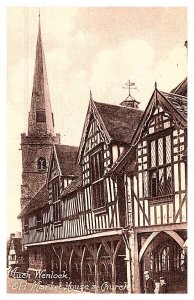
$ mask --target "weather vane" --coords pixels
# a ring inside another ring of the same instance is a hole
[[[128,97],[129,96],[131,96],[130,93],[131,89],[137,89],[137,87],[135,87],[135,83],[130,81],[129,79],[128,81],[125,85],[127,86],[125,87],[123,87],[121,88],[128,89],[129,93]]]

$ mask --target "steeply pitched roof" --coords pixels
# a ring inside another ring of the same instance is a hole
[[[35,211],[44,207],[48,202],[49,196],[48,189],[46,185],[46,183],[37,193],[28,203],[23,209],[18,217],[19,218],[23,217],[23,216],[31,213]]]
[[[41,135],[50,134],[54,137],[54,128],[53,115],[52,115],[50,98],[49,89],[47,75],[46,66],[43,48],[42,38],[41,34],[40,21],[39,24],[39,28],[36,49],[36,54],[33,85],[32,93],[31,106],[29,116],[28,131],[29,135]],[[37,123],[37,118],[39,120]]]
[[[131,147],[129,146],[123,154],[117,160],[109,171],[109,173],[115,172],[119,174],[126,165],[128,163],[129,168],[130,168],[130,164],[133,165],[133,159],[131,162],[131,157],[133,157],[134,149],[137,142],[141,135],[141,129],[147,121],[152,111],[157,100],[163,108],[171,114],[174,118],[178,120],[179,123],[184,129],[187,125],[187,121],[186,117],[187,113],[187,98],[183,96],[175,94],[162,92],[155,89],[145,111],[137,128],[131,142],[132,146]]]
[[[73,146],[61,145],[55,145],[56,152],[59,164],[60,169],[63,176],[79,176],[81,170],[79,165],[76,165],[76,161],[78,153],[78,147]]]
[[[116,142],[126,143],[130,143],[132,137],[137,127],[143,113],[143,111],[134,108],[119,106],[108,104],[96,102],[94,102],[97,109],[112,140]]]
[[[79,177],[75,179],[71,182],[71,184],[66,187],[62,193],[62,195],[60,196],[64,197],[71,193],[76,191],[78,188],[82,186],[82,181],[81,177]]]
[[[173,106],[183,117],[187,118],[187,98],[183,96],[175,94],[163,92],[160,92]]]
[[[177,85],[174,89],[172,89],[170,93],[172,93],[180,95],[187,97],[187,78],[185,78],[182,82]]]
[[[56,153],[59,164],[60,169],[63,176],[73,176],[77,177],[81,175],[81,170],[80,166],[75,164],[78,152],[78,147],[65,145],[54,145],[55,149],[56,149]],[[23,209],[18,218],[20,218],[37,210],[41,209],[47,205],[49,197],[48,189],[46,183],[29,202]]]

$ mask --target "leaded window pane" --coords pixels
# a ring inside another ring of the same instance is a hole
[[[156,197],[157,195],[157,180],[156,171],[154,171],[151,176],[151,195],[152,197]]]
[[[170,136],[166,136],[166,163],[171,163],[171,137]]]
[[[170,166],[166,168],[166,194],[171,194],[172,192],[172,175],[171,166]]]
[[[159,138],[158,141],[158,161],[159,165],[163,165],[164,160],[163,151],[163,138]]]
[[[151,167],[155,167],[156,165],[156,152],[155,141],[152,141],[151,144]]]
[[[144,184],[144,197],[148,197],[148,176],[147,171],[144,171],[143,176],[144,176],[143,180]]]
[[[159,173],[158,184],[158,195],[165,195],[165,180],[164,173],[164,169],[162,168],[163,169],[159,169]]]

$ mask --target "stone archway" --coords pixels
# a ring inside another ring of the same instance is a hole
[[[141,276],[142,292],[143,290],[143,281],[144,283],[143,273],[146,269],[150,274],[155,281],[157,285],[161,276],[165,278],[168,286],[168,293],[185,293],[187,290],[187,256],[183,248],[184,241],[176,232],[170,231],[162,232],[152,233],[146,240],[143,244],[141,249],[139,253],[139,259],[142,277]]]
[[[149,245],[157,235],[161,233],[162,232],[157,231],[155,232],[153,232],[148,238],[143,245],[139,253],[139,262],[141,261],[141,257],[142,258],[144,253]],[[173,238],[179,245],[179,246],[183,248],[183,246],[185,242],[176,232],[172,231],[162,231],[164,232]]]

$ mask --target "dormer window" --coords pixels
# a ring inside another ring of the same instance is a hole
[[[37,167],[38,171],[45,171],[47,167],[46,164],[46,159],[44,157],[40,157],[37,162]]]

